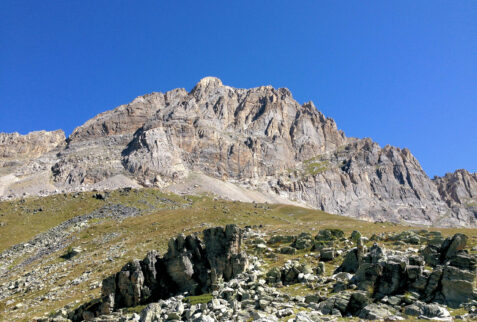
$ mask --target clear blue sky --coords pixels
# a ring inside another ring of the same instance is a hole
[[[348,136],[370,137],[383,146],[389,144],[410,149],[430,176],[465,168],[473,172],[477,171],[477,1],[400,0],[396,1],[90,1],[83,0],[45,1],[1,0],[0,8],[0,132],[64,129],[67,134],[96,114],[153,91],[165,91],[178,87],[191,89],[200,78],[211,75],[221,78],[225,84],[245,88],[268,84],[289,88],[300,103],[312,100],[325,115],[332,117]]]

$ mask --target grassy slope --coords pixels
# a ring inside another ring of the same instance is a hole
[[[166,251],[168,239],[182,232],[187,233],[199,231],[207,227],[235,223],[241,226],[250,225],[264,225],[263,230],[271,235],[276,234],[294,234],[306,231],[314,233],[323,228],[340,228],[348,234],[354,230],[358,230],[365,236],[370,236],[375,233],[407,230],[411,227],[385,223],[376,224],[308,209],[291,206],[255,204],[219,200],[206,196],[180,196],[162,193],[153,189],[134,190],[127,194],[115,191],[104,201],[92,198],[93,193],[72,194],[29,199],[0,203],[0,222],[4,222],[5,226],[0,226],[0,252],[19,242],[25,242],[36,235],[72,217],[90,212],[108,203],[118,203],[139,208],[145,211],[144,215],[118,222],[111,219],[92,220],[87,227],[76,234],[71,246],[80,246],[85,250],[73,260],[64,262],[63,269],[56,273],[63,277],[50,284],[46,283],[43,290],[17,294],[13,298],[16,303],[8,304],[0,302],[0,319],[5,312],[10,312],[8,316],[23,317],[40,316],[70,303],[79,303],[98,296],[101,289],[91,287],[92,282],[99,281],[119,268],[132,258],[143,258],[148,250],[155,249],[162,253]],[[17,272],[15,276],[23,275],[27,270],[65,261],[59,257],[66,251],[62,250]],[[437,229],[447,235],[462,231],[470,236],[470,247],[477,244],[477,229]],[[53,300],[38,300],[42,295],[50,294],[55,287],[61,288],[67,285],[65,292]],[[73,286],[68,283],[86,272],[90,274],[87,281]],[[37,304],[11,312],[12,308],[15,304],[24,301]],[[277,261],[266,266],[278,265],[294,256],[280,255]],[[43,211],[35,212],[40,207]],[[0,284],[7,282],[0,279]]]

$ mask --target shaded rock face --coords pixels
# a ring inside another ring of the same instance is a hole
[[[210,291],[216,288],[216,284],[221,280],[228,281],[246,270],[248,263],[247,256],[242,251],[242,230],[234,225],[227,225],[225,229],[221,227],[211,228],[203,231],[203,240],[196,235],[180,235],[169,241],[167,253],[162,257],[155,251],[150,251],[142,261],[134,260],[128,263],[117,273],[105,279],[102,284],[101,298],[81,306],[71,314],[71,319],[76,322],[104,314],[108,314],[120,308],[131,307],[152,302],[186,292],[191,295],[202,294]]]
[[[153,93],[139,97],[130,103],[100,114],[74,130],[59,153],[48,154],[49,148],[36,150],[25,147],[17,151],[0,147],[0,153],[11,156],[27,154],[36,157],[41,155],[44,180],[50,180],[50,186],[41,185],[48,193],[81,189],[109,189],[135,185],[167,187],[185,182],[195,172],[268,195],[302,203],[325,211],[369,220],[404,221],[417,224],[458,225],[476,225],[477,176],[462,170],[431,181],[409,150],[387,146],[382,148],[370,139],[347,138],[331,118],[326,118],[311,102],[300,105],[286,88],[275,89],[270,86],[247,89],[239,89],[226,86],[217,78],[205,77],[189,92],[179,88],[165,93]],[[0,195],[18,194],[10,180],[0,178]],[[24,174],[28,165],[19,162],[12,173]],[[43,140],[49,141],[48,134]]]

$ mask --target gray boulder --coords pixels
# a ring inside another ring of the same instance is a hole
[[[315,240],[319,240],[328,241],[337,240],[344,237],[344,233],[342,230],[338,229],[323,229],[322,231],[321,229],[315,237]]]
[[[395,309],[388,305],[379,303],[371,303],[363,308],[360,313],[358,317],[369,320],[394,320],[399,319],[398,313]]]
[[[448,238],[442,243],[440,254],[441,252],[441,260],[443,261],[447,259],[449,259],[457,255],[457,253],[465,248],[468,238],[465,234],[458,233],[453,236],[454,237]]]
[[[424,291],[424,297],[426,301],[430,301],[434,297],[435,293],[440,285],[440,281],[443,273],[442,267],[436,267],[429,276],[427,280],[427,284],[426,287]]]
[[[368,296],[366,292],[362,291],[356,291],[351,294],[347,310],[351,315],[356,316],[361,310],[372,302],[371,298]]]
[[[307,233],[303,232],[305,233],[301,233],[292,244],[291,246],[299,250],[311,248],[313,240],[311,234]]]
[[[433,303],[428,304],[420,301],[415,301],[413,304],[409,305],[404,308],[404,314],[411,316],[416,316],[421,319],[427,319],[425,320],[433,319],[437,319],[443,321],[447,320],[452,321],[451,315],[447,309],[437,304]]]
[[[335,273],[342,272],[354,273],[356,272],[358,268],[360,263],[358,259],[358,248],[353,248],[347,253],[346,254],[343,261],[339,267],[335,270]]]
[[[378,286],[377,290],[377,294],[381,297],[381,296],[394,294],[399,290],[403,288],[406,282],[406,269],[407,265],[406,258],[400,257],[391,257],[381,264],[382,268],[382,272],[380,277]]]
[[[374,263],[372,264],[378,263],[381,259],[385,259],[385,255],[383,249],[375,243],[374,245],[370,247],[366,255],[364,255],[362,261],[366,263]]]
[[[287,243],[292,243],[296,238],[296,236],[288,235],[277,235],[270,237],[270,239],[268,240],[268,244]]]
[[[335,249],[333,248],[323,248],[320,252],[320,260],[325,261],[330,261],[334,259],[336,255]]]
[[[383,270],[382,266],[376,263],[362,263],[359,267],[352,281],[356,284],[358,289],[368,292],[370,294],[375,294],[375,287],[379,277],[382,275],[382,270]]]
[[[439,247],[431,245],[429,245],[419,252],[423,257],[426,264],[432,267],[439,265],[440,261],[440,251]]]
[[[325,262],[319,262],[316,269],[316,273],[317,275],[321,275],[325,274],[326,270],[324,263]]]
[[[333,314],[333,310],[338,310],[341,314],[345,314],[347,311],[348,305],[351,297],[350,293],[341,292],[328,298],[317,305],[317,308],[322,314],[327,315]]]
[[[159,303],[152,303],[148,305],[147,306],[147,307],[141,311],[140,316],[140,322],[157,322],[161,321],[161,315],[162,311],[161,306]]]
[[[442,279],[441,282],[442,288],[441,292],[445,298],[447,305],[455,308],[459,307],[460,304],[468,302],[474,298],[473,283],[475,276],[475,274],[467,271],[461,270],[457,268],[449,266],[446,266],[443,271]]]
[[[448,264],[451,266],[457,267],[457,268],[470,271],[474,273],[476,272],[477,262],[475,255],[471,255],[466,253],[460,253],[455,256],[449,260]]]

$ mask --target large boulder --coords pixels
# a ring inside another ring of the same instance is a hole
[[[397,313],[395,309],[388,305],[380,303],[371,303],[363,308],[360,313],[358,317],[369,320],[394,320],[398,319]]]
[[[350,240],[355,243],[357,244],[358,242],[362,237],[361,233],[358,231],[354,230],[351,234],[350,236]]]
[[[412,304],[405,307],[404,310],[404,314],[411,316],[416,316],[421,319],[430,320],[432,319],[444,321],[452,321],[451,315],[447,309],[437,304],[433,303],[428,304],[420,301],[417,301]]]
[[[148,286],[144,286],[144,275],[141,269],[141,266],[138,260],[134,260],[124,266],[120,272],[116,276],[116,306],[121,307],[126,307],[137,306],[141,302],[142,296],[142,292],[143,288]]]
[[[287,254],[292,255],[296,254],[297,249],[293,247],[289,246],[284,246],[280,248],[279,251],[282,254]]]
[[[457,268],[473,272],[474,273],[476,272],[477,262],[475,255],[473,255],[465,253],[460,253],[455,256],[449,260],[448,264],[451,266],[457,267]]]
[[[335,273],[342,272],[355,273],[357,270],[359,266],[360,262],[358,258],[358,248],[353,248],[347,253],[346,254],[342,263],[335,271]]]
[[[428,246],[421,250],[420,253],[423,257],[426,264],[432,267],[436,267],[440,262],[441,261],[440,256],[440,248],[436,246],[432,245],[428,245]]]
[[[201,287],[205,289],[211,285],[207,285],[207,275],[201,274],[204,268],[198,266],[204,266],[202,259],[204,252],[201,243],[197,236],[189,236],[179,235],[179,236],[169,241],[168,247],[168,251],[163,260],[169,277],[174,284],[173,287],[179,293],[187,292],[191,294],[195,294],[202,291]]]
[[[271,239],[268,240],[268,244],[287,243],[292,243],[296,238],[296,236],[290,235],[275,235],[269,238]]]
[[[330,247],[331,248],[324,248],[320,250],[320,260],[325,261],[329,261],[333,260],[336,256],[336,252],[335,249]]]
[[[315,237],[315,240],[319,240],[330,241],[339,239],[344,237],[344,233],[342,230],[338,229],[323,229],[322,231],[321,229]]]
[[[312,245],[313,240],[311,234],[307,233],[303,232],[305,233],[301,233],[292,244],[291,246],[299,250],[303,249],[307,249],[311,247]]]
[[[207,260],[212,271],[215,271],[216,276],[222,276],[226,282],[227,281],[245,270],[248,264],[247,256],[241,251],[242,243],[242,232],[240,228],[235,225],[227,225],[225,230],[221,227],[211,228],[204,231],[204,239],[206,250],[206,254]]]
[[[457,253],[465,248],[468,238],[465,234],[458,233],[453,236],[454,237],[448,238],[443,242],[440,252],[441,256],[441,261],[444,261],[450,259],[455,256],[457,255]]]
[[[362,261],[368,263],[372,263],[374,264],[379,262],[380,260],[385,259],[385,254],[383,249],[375,243],[374,245],[369,248],[369,250],[366,255],[363,256]]]
[[[452,307],[457,308],[460,304],[468,302],[474,298],[473,283],[475,276],[475,274],[467,271],[461,270],[457,268],[449,266],[445,266],[443,270],[442,278],[441,282],[442,288],[441,292],[445,298],[447,304]]]
[[[407,281],[407,277],[406,270],[407,265],[406,258],[400,257],[389,257],[386,261],[382,263],[382,273],[380,277],[379,282],[377,289],[377,293],[379,297],[394,294],[398,291],[402,289]]]
[[[356,285],[358,289],[368,292],[371,295],[375,293],[375,288],[379,278],[382,274],[383,268],[380,264],[376,263],[362,263],[359,267],[355,275],[352,280]]]
[[[320,302],[317,307],[320,312],[325,315],[334,314],[333,311],[337,310],[343,315],[347,313],[347,309],[350,301],[351,295],[350,293],[341,292],[328,298],[324,301]]]
[[[161,315],[162,311],[161,306],[159,303],[151,303],[142,311],[141,312],[140,317],[140,321],[143,322],[152,322],[161,321]]]
[[[356,291],[351,294],[350,299],[348,305],[347,312],[348,312],[354,316],[358,315],[361,310],[369,304],[372,303],[372,300],[365,291]]]
[[[427,280],[427,284],[425,289],[424,292],[424,297],[426,301],[430,301],[434,297],[436,292],[439,288],[442,275],[443,272],[442,267],[436,267],[429,276]]]

